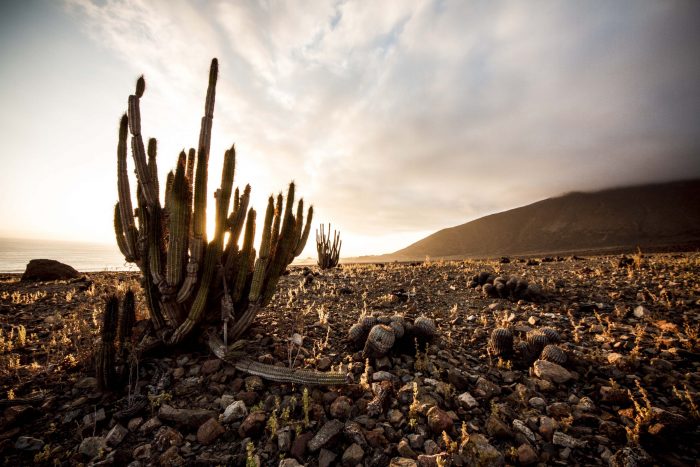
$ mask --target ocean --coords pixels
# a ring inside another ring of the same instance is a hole
[[[81,272],[108,271],[120,271],[137,270],[136,266],[130,263],[126,263],[123,256],[116,245],[61,241],[11,239],[0,238],[0,273],[23,273],[30,259],[53,259],[69,265]]]

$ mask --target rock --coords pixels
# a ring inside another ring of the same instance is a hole
[[[316,366],[317,370],[322,371],[326,371],[331,368],[332,363],[331,359],[328,357],[321,357],[317,362]]]
[[[330,407],[330,413],[333,418],[344,420],[348,419],[350,415],[352,408],[352,403],[351,399],[346,396],[339,396],[333,402]]]
[[[571,408],[567,403],[563,402],[555,402],[547,407],[547,414],[554,418],[563,418],[568,417],[571,413]]]
[[[307,432],[296,437],[294,441],[290,452],[292,456],[299,460],[303,460],[304,456],[305,456],[308,444],[313,437],[313,433]]]
[[[223,413],[222,420],[223,423],[230,423],[237,420],[242,419],[248,415],[248,411],[246,406],[243,401],[235,401],[227,406]]]
[[[477,396],[489,399],[495,395],[499,395],[501,392],[501,387],[483,377],[478,377],[476,384],[475,392]]]
[[[146,460],[151,458],[152,454],[152,445],[148,443],[140,445],[135,448],[132,453],[132,458],[139,460]]]
[[[106,414],[104,408],[100,408],[100,409],[94,412],[90,412],[83,417],[83,430],[89,429],[90,430],[94,429],[96,425],[106,420]]]
[[[136,417],[128,421],[127,425],[127,429],[131,432],[135,431],[141,426],[143,422],[143,418],[141,417]]]
[[[509,438],[513,436],[513,434],[507,424],[506,424],[497,417],[493,415],[490,415],[486,422],[486,431],[491,437],[504,439]]]
[[[460,371],[452,367],[448,372],[448,382],[454,386],[458,391],[462,391],[466,390],[469,386],[469,379]]]
[[[401,411],[396,409],[392,409],[388,411],[387,415],[387,419],[391,425],[398,428],[400,426],[404,419],[404,417]]]
[[[105,441],[103,437],[88,437],[83,439],[79,447],[79,453],[91,459],[97,457],[106,447]]]
[[[107,445],[114,447],[119,445],[125,437],[129,432],[129,430],[120,424],[118,422],[108,433],[105,438]]]
[[[644,316],[648,314],[648,311],[644,306],[640,305],[636,307],[635,307],[633,311],[633,314],[635,318],[640,319],[644,317]]]
[[[539,419],[539,428],[538,430],[540,434],[547,442],[551,442],[554,432],[559,428],[559,424],[552,418],[545,416],[541,416]]]
[[[536,463],[539,459],[537,454],[533,448],[527,443],[523,443],[517,448],[518,462],[522,465],[530,465]]]
[[[217,416],[217,413],[213,411],[204,409],[178,409],[164,403],[160,408],[157,416],[162,420],[170,421],[180,425],[187,426],[194,429],[199,427],[203,423],[209,419]]]
[[[334,419],[325,423],[308,444],[308,447],[311,452],[316,452],[322,447],[324,447],[342,431],[344,427],[344,423]]]
[[[483,435],[477,433],[473,434],[470,434],[469,439],[465,446],[465,454],[473,459],[474,465],[478,465],[482,467],[499,467],[503,465],[505,461],[504,457],[494,446],[493,447]]]
[[[612,404],[617,405],[623,404],[629,401],[629,396],[626,390],[622,388],[618,387],[614,388],[609,386],[601,386],[600,391],[601,401]]]
[[[261,377],[253,375],[255,376],[249,376],[245,378],[245,387],[247,391],[252,392],[257,392],[263,390],[265,386],[263,381]]]
[[[408,436],[408,440],[410,445],[412,449],[421,449],[423,445],[425,440],[423,435],[419,434],[409,434]],[[409,456],[403,456],[406,457],[411,457]]]
[[[440,434],[444,431],[448,432],[448,433],[452,431],[453,424],[452,420],[447,413],[436,406],[432,406],[428,411],[426,415],[429,428],[436,434]]]
[[[666,360],[659,358],[652,358],[650,361],[650,366],[660,371],[665,372],[669,372],[673,370],[673,364]]]
[[[254,437],[258,436],[263,430],[267,420],[265,413],[261,411],[255,411],[257,412],[250,413],[241,424],[239,428],[238,432],[241,438]]]
[[[574,377],[569,371],[557,364],[543,360],[537,360],[533,365],[533,369],[536,376],[545,380],[560,384],[565,383]]]
[[[375,366],[377,370],[390,370],[392,367],[391,359],[387,356],[382,356],[384,357],[377,358],[375,361]]]
[[[214,418],[211,418],[200,426],[197,432],[197,439],[200,444],[206,445],[210,444],[217,438],[226,431],[222,425]]]
[[[609,462],[610,467],[638,467],[651,465],[652,459],[645,450],[640,447],[636,446],[634,447],[625,447],[615,452],[610,459]]]
[[[292,430],[289,426],[284,428],[277,431],[277,442],[279,451],[283,453],[289,452],[291,448],[292,444]]]
[[[292,458],[287,458],[282,460],[281,460],[279,464],[279,467],[303,467],[303,465],[299,463],[296,459]]]
[[[390,462],[389,467],[418,467],[418,465],[416,461],[412,459],[408,458],[400,457],[394,457],[396,458],[392,458]]]
[[[148,434],[161,427],[162,423],[158,417],[153,417],[145,422],[139,429],[140,432],[144,434]]]
[[[402,439],[399,443],[397,447],[397,452],[401,457],[415,459],[417,455],[410,446],[409,443],[406,439]]]
[[[533,444],[536,442],[536,438],[534,434],[526,424],[522,420],[514,419],[513,422],[513,428],[517,431],[523,434],[528,441]]]
[[[528,404],[532,407],[539,410],[543,410],[546,408],[546,404],[545,400],[539,397],[533,397],[529,399]]]
[[[417,461],[419,467],[437,467],[441,465],[445,465],[446,460],[443,457],[447,455],[443,453],[444,454],[434,454],[430,455],[424,454],[418,456]]]
[[[578,440],[560,431],[555,431],[552,440],[553,444],[570,448],[572,449],[586,446],[587,442],[586,441]]]
[[[439,445],[432,439],[426,439],[423,445],[423,449],[427,455],[432,455],[437,453],[441,450],[440,449]]]
[[[201,374],[206,375],[212,374],[218,371],[221,367],[221,360],[217,359],[211,359],[204,362],[201,367]]]
[[[168,449],[173,446],[180,446],[183,442],[183,436],[180,432],[173,428],[168,426],[161,426],[155,434],[153,438],[153,444],[160,452]]]
[[[345,450],[342,457],[342,461],[343,465],[354,466],[361,462],[365,454],[363,449],[357,444],[353,443]]]
[[[388,441],[384,434],[384,429],[380,428],[375,428],[377,429],[370,430],[366,432],[365,437],[367,442],[370,446],[375,448],[382,447],[388,444]]]
[[[32,452],[39,451],[43,448],[45,443],[41,440],[30,436],[21,436],[16,439],[15,445],[15,449],[22,451],[27,451]]]
[[[80,277],[80,273],[72,267],[56,260],[44,259],[32,259],[27,265],[25,271],[21,277],[21,281],[42,281],[65,280],[74,279]]]
[[[161,454],[158,459],[159,464],[163,466],[185,466],[185,461],[179,453],[179,448],[176,446],[172,446]]]
[[[91,389],[93,390],[97,388],[97,379],[94,377],[84,377],[86,378],[82,378],[77,382],[75,383],[74,387],[78,389]]]
[[[334,462],[337,457],[337,454],[322,447],[319,454],[319,467],[330,467]]]
[[[478,402],[469,392],[465,392],[458,396],[458,401],[461,406],[469,410],[480,406]]]
[[[386,381],[390,381],[393,379],[393,375],[390,373],[386,371],[378,371],[372,374],[372,380],[376,382]]]
[[[344,434],[347,439],[360,445],[361,446],[366,446],[367,444],[366,438],[365,438],[362,427],[357,422],[353,421],[347,421],[344,427]]]

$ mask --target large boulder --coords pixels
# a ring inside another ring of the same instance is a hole
[[[79,272],[72,267],[68,265],[55,260],[45,259],[33,259],[28,263],[25,271],[21,279],[23,281],[40,281],[65,280],[77,278],[81,276]]]

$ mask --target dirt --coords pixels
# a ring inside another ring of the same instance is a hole
[[[276,365],[349,372],[352,383],[337,387],[304,387],[264,381],[241,372],[212,355],[204,344],[164,350],[133,363],[138,375],[118,392],[104,394],[97,389],[92,360],[106,295],[137,290],[137,316],[142,327],[148,314],[140,292],[138,273],[91,273],[79,280],[36,283],[19,282],[20,275],[0,274],[0,457],[5,465],[39,463],[58,465],[314,465],[482,465],[531,464],[560,465],[643,464],[694,465],[700,454],[698,419],[700,300],[700,254],[686,253],[640,256],[621,263],[619,256],[499,261],[426,262],[406,264],[344,265],[334,270],[294,267],[280,282],[278,293],[251,328],[245,349],[250,358]],[[361,351],[346,338],[348,330],[361,316],[370,314],[433,318],[438,334],[428,347],[394,349],[386,358],[364,360]],[[558,368],[517,358],[498,359],[487,350],[492,329],[505,326],[514,333],[516,346],[530,330],[547,326],[558,331],[567,360]],[[521,278],[537,286],[543,295],[534,302],[489,298],[469,284],[480,271]]]

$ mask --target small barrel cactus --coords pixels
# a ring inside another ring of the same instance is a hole
[[[488,345],[490,352],[497,357],[507,358],[511,356],[513,352],[513,335],[509,328],[497,328],[493,330]]]
[[[394,331],[390,326],[379,324],[373,327],[368,335],[363,353],[364,357],[385,355],[392,347],[396,339]]]
[[[532,353],[539,355],[542,350],[550,341],[547,335],[538,329],[530,331],[526,334],[526,340],[529,348]]]
[[[436,328],[435,324],[433,320],[424,316],[419,316],[421,317],[416,318],[413,324],[414,326],[414,333],[420,337],[426,339],[430,339],[435,336],[436,332]]]
[[[542,360],[544,360],[561,365],[567,361],[567,355],[565,351],[559,347],[552,344],[550,344],[545,346],[541,353],[540,358]]]
[[[561,342],[561,338],[558,332],[558,331],[553,328],[549,327],[541,327],[543,328],[539,328],[539,331],[545,334],[547,337],[550,343],[557,343]]]

